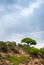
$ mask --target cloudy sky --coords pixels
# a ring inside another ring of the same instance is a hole
[[[25,37],[29,37],[35,39],[36,40],[38,44],[37,43],[36,47],[40,47],[39,48],[44,46],[44,0],[0,0],[0,40],[7,41],[8,40],[12,41],[16,41],[18,44],[20,40]]]

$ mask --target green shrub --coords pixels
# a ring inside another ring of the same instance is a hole
[[[42,48],[40,48],[40,52],[44,55],[44,47]]]
[[[30,61],[29,60],[29,58],[24,55],[20,55],[20,57],[19,57],[21,61],[26,62]]]
[[[39,50],[39,49],[33,47],[33,49],[32,47],[29,51],[29,53],[34,54],[38,54]]]
[[[0,41],[0,51],[5,52],[7,52],[8,49],[6,43],[2,41]]]
[[[41,57],[44,58],[44,47],[42,48],[40,48]]]
[[[27,52],[29,53],[30,49],[30,47],[26,45],[27,46],[23,46],[23,49]]]
[[[40,50],[39,52],[39,49],[32,47],[26,46],[28,47],[24,47],[24,50],[30,54],[39,54]]]
[[[5,57],[8,59],[12,64],[13,62],[13,65],[19,65],[20,62],[18,57],[14,55],[12,56],[9,55]]]

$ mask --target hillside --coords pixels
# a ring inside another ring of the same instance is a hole
[[[44,48],[39,49],[32,47],[28,46],[30,45],[22,44],[24,45],[20,44],[16,45],[16,42],[12,42],[8,41],[6,42],[0,41],[0,65],[44,65]]]

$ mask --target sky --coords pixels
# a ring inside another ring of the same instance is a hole
[[[26,37],[32,38],[33,39],[37,41],[37,45],[34,47],[42,48],[40,47],[44,47],[44,0],[0,0],[0,40],[3,41],[8,41],[6,40],[13,41],[17,41],[15,42],[19,43],[22,41],[20,40]]]

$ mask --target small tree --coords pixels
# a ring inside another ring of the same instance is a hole
[[[23,43],[27,43],[27,45],[36,45],[36,41],[30,38],[25,38],[20,41]]]

